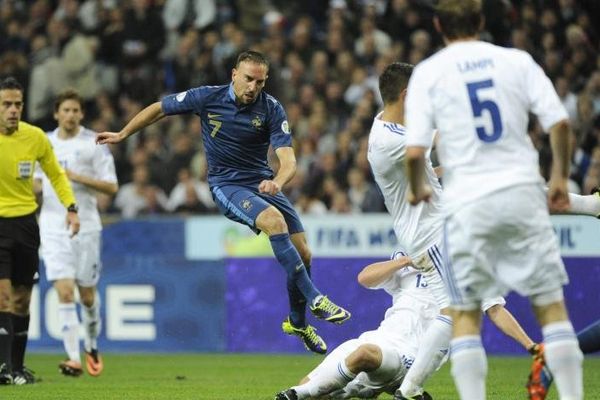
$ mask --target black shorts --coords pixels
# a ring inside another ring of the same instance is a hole
[[[30,214],[25,216],[8,218],[0,218],[0,279],[10,279],[13,285],[20,285],[31,286],[36,280],[38,275],[40,238],[39,229],[35,214]]]

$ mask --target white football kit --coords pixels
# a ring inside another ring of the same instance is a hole
[[[102,227],[98,210],[95,191],[82,184],[71,182],[79,209],[78,213],[81,224],[80,232],[74,237],[70,239],[70,233],[66,226],[66,210],[57,197],[47,177],[39,169],[36,173],[36,178],[41,178],[43,183],[43,202],[39,220],[41,240],[41,254],[45,263],[47,279],[52,280],[73,278],[82,286],[96,286],[101,269],[100,252],[100,243]],[[58,128],[47,134],[59,163],[66,169],[72,170],[74,173],[113,183],[117,182],[113,158],[107,146],[96,145],[94,132],[82,127],[77,135],[69,139],[58,138]]]
[[[307,377],[312,380],[324,371],[334,369],[362,344],[375,344],[381,349],[383,356],[382,365],[375,371],[369,373],[361,372],[343,388],[330,393],[331,397],[341,399],[357,397],[362,398],[372,398],[382,392],[393,393],[398,388],[412,364],[422,339],[430,324],[439,316],[439,306],[422,271],[411,267],[405,267],[395,273],[384,282],[371,289],[384,289],[392,298],[392,306],[386,310],[385,316],[377,330],[364,332],[357,338],[346,341],[333,350]],[[484,302],[481,307],[483,313],[495,305],[504,305],[505,301],[501,296]],[[391,258],[397,258],[406,254],[402,252],[395,252]],[[438,368],[446,361],[440,361]]]
[[[411,258],[415,266],[423,271],[432,292],[441,308],[449,306],[449,300],[442,278],[444,267],[442,253],[443,231],[443,218],[440,198],[442,189],[428,156],[426,164],[426,171],[428,183],[432,188],[432,196],[429,202],[413,206],[407,201],[408,183],[404,163],[406,144],[406,133],[403,125],[383,121],[380,114],[375,117],[369,136],[368,158],[375,180],[383,195],[386,206],[393,219],[394,231],[400,247],[404,249]]]
[[[442,200],[446,217],[446,249],[452,262],[445,275],[454,306],[473,310],[482,299],[506,294],[511,289],[528,296],[558,291],[567,279],[549,217],[538,164],[538,155],[527,133],[529,112],[536,114],[545,131],[568,116],[548,78],[528,54],[520,50],[503,48],[479,40],[453,43],[421,63],[415,68],[409,83],[406,102],[407,146],[431,147],[433,129],[439,130],[437,151],[444,173],[444,189]]]
[[[392,306],[386,310],[385,316],[377,330],[365,332],[357,338],[344,342],[330,353],[308,376],[312,380],[323,371],[337,368],[337,365],[362,344],[375,344],[380,348],[383,354],[383,359],[381,367],[372,373],[360,373],[345,389],[344,396],[351,392],[355,395],[359,386],[363,391],[370,390],[379,393],[386,391],[392,393],[399,385],[412,363],[417,352],[420,337],[422,337],[429,325],[439,315],[439,308],[428,287],[422,272],[411,267],[407,267],[398,271],[387,280],[374,289],[382,289],[392,296],[393,300]]]

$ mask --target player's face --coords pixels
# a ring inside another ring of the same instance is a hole
[[[248,61],[244,61],[239,64],[238,68],[234,68],[232,73],[233,89],[236,97],[239,102],[243,104],[249,104],[255,101],[257,97],[260,93],[264,86],[267,78],[267,66],[263,64]]]
[[[0,90],[0,132],[5,133],[11,133],[17,129],[21,116],[23,108],[23,94],[20,90],[14,89],[6,89],[4,90]]]
[[[57,120],[59,127],[70,133],[75,131],[79,129],[80,123],[83,117],[81,105],[77,100],[67,99],[62,102],[59,106],[57,111],[54,114],[54,118]]]

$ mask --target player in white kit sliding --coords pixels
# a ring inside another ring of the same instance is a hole
[[[75,287],[77,287],[82,308],[81,316],[85,334],[84,343],[87,370],[90,375],[97,376],[102,372],[103,363],[98,351],[97,338],[101,330],[100,303],[96,288],[101,270],[100,250],[102,226],[97,208],[96,192],[114,195],[118,189],[113,158],[107,146],[96,146],[95,141],[95,133],[80,125],[83,116],[82,101],[76,91],[68,90],[59,95],[55,103],[55,118],[58,122],[58,127],[48,135],[57,158],[71,181],[77,201],[81,223],[80,234],[72,239],[64,224],[65,212],[59,201],[46,176],[39,171],[36,177],[42,179],[43,203],[40,216],[41,252],[45,265],[47,279],[52,282],[59,296],[59,318],[64,344],[68,359],[60,363],[59,368],[64,375],[79,376],[83,371],[80,358],[79,321],[75,301]]]
[[[552,211],[566,212],[569,207],[567,184],[569,164],[569,128],[566,114],[550,81],[529,55],[523,51],[502,48],[477,40],[483,22],[480,2],[476,0],[441,0],[436,7],[435,26],[443,35],[447,47],[417,66],[410,80],[406,102],[407,124],[407,168],[411,189],[410,200],[414,205],[431,197],[431,189],[425,181],[426,153],[431,146],[434,127],[439,130],[437,150],[444,173],[444,189],[442,200],[445,215],[446,249],[451,261],[444,275],[452,302],[454,325],[451,347],[452,372],[460,397],[469,400],[485,399],[486,359],[480,336],[481,314],[478,309],[482,299],[504,294],[511,290],[530,298],[542,327],[547,363],[555,378],[561,399],[575,400],[583,398],[582,356],[564,304],[562,286],[568,282],[548,213],[542,180],[538,170],[538,155],[527,134],[529,111],[537,116],[543,128],[550,133],[554,164],[548,190],[548,203]]]

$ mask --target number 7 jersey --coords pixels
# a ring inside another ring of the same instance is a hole
[[[409,83],[406,104],[407,146],[431,147],[433,129],[439,130],[437,150],[440,162],[444,169],[444,190],[442,199],[446,212],[451,214],[465,204],[507,187],[522,184],[543,182],[539,173],[538,154],[529,137],[527,128],[530,112],[536,115],[545,131],[558,122],[567,118],[567,113],[560,101],[551,82],[529,54],[521,50],[504,48],[480,41],[462,41],[453,43],[416,66]]]

